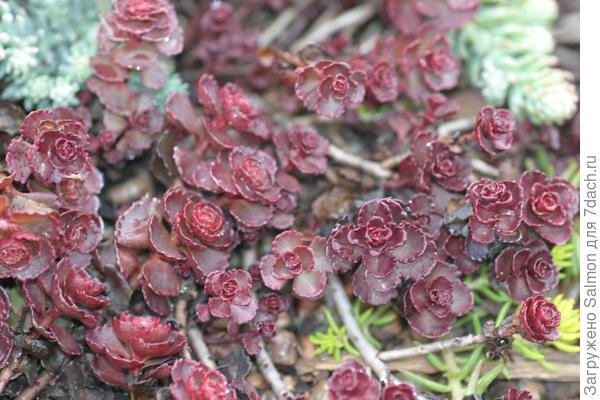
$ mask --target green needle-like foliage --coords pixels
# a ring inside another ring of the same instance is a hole
[[[396,320],[396,316],[392,313],[388,313],[391,309],[391,305],[386,305],[375,307],[366,307],[362,312],[363,304],[360,300],[356,300],[353,306],[353,313],[362,331],[366,338],[375,348],[380,349],[382,346],[381,342],[374,337],[371,332],[371,327],[381,327],[389,324]]]
[[[537,125],[560,124],[572,117],[576,111],[578,98],[572,75],[568,72],[555,67],[556,59],[552,54],[555,45],[550,28],[558,13],[558,6],[555,0],[508,0],[504,1],[484,1],[474,21],[454,34],[454,47],[465,62],[466,71],[472,84],[480,88],[487,101],[497,106],[507,105],[519,119],[527,119]]]
[[[338,325],[333,316],[329,310],[325,310],[325,315],[328,325],[326,332],[316,332],[308,336],[310,342],[317,346],[316,355],[326,353],[333,357],[336,361],[340,361],[342,350],[343,350],[355,356],[361,356],[358,351],[350,342],[346,327]]]
[[[570,240],[566,243],[562,245],[557,245],[552,248],[552,255],[554,264],[556,265],[560,272],[560,280],[577,280],[579,277],[579,236],[575,231]]]

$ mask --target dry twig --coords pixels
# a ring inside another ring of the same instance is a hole
[[[335,18],[319,25],[316,29],[310,32],[293,43],[291,47],[292,51],[296,52],[301,50],[310,44],[314,43],[318,43],[339,31],[356,25],[359,25],[370,19],[375,14],[376,10],[375,5],[369,2],[364,2],[366,3],[357,6],[339,15]]]
[[[359,169],[368,174],[380,179],[389,179],[392,175],[391,171],[383,167],[378,163],[364,159],[352,154],[346,152],[340,148],[330,143],[329,150],[329,157],[340,164]]]
[[[339,315],[348,331],[350,339],[360,353],[365,362],[370,366],[381,381],[385,384],[395,381],[395,379],[389,372],[385,364],[378,356],[378,352],[365,337],[353,314],[352,306],[343,286],[338,276],[333,273],[329,278],[328,293],[336,307]]]

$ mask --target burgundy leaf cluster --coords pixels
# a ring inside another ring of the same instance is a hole
[[[372,400],[380,400],[381,388],[379,382],[375,379],[371,378],[362,364],[354,359],[340,364],[333,373],[328,382],[328,400],[351,400],[355,399]]]
[[[452,89],[457,85],[461,70],[461,63],[450,47],[446,34],[429,23],[423,23],[416,32],[378,41],[373,49],[365,56],[356,56],[348,63],[342,61],[324,60],[301,66],[297,69],[294,88],[297,96],[308,110],[317,112],[321,116],[332,118],[340,118],[346,110],[357,109],[365,99],[380,103],[392,102],[402,94],[412,101],[422,106],[425,111],[424,121],[448,115],[456,111],[455,104],[446,102],[440,92]],[[413,115],[407,112],[406,117]]]
[[[529,391],[525,390],[520,391],[520,390],[515,387],[509,387],[503,397],[497,400],[533,400],[533,396],[532,395]]]
[[[361,363],[356,360],[351,360],[343,363],[338,366],[331,376],[328,382],[328,400],[352,400],[356,399],[367,400],[417,400],[417,395],[415,389],[412,385],[405,383],[399,383],[387,385],[382,389],[376,379],[370,377],[365,368]]]
[[[295,84],[295,94],[300,98],[307,109],[329,118],[339,118],[348,109],[356,109],[363,101],[366,91],[365,85],[366,73],[361,69],[356,69],[344,62],[332,61],[319,61],[313,65],[309,65],[298,69]]]
[[[83,109],[76,110],[64,107],[59,107],[54,109],[43,109],[32,112],[23,121],[20,127],[20,137],[14,139],[10,142],[6,157],[7,170],[14,175],[15,181],[27,185],[30,192],[54,192],[53,201],[63,208],[83,210],[94,213],[100,205],[97,196],[103,185],[102,173],[95,167],[91,154],[96,148],[95,140],[87,133],[91,124],[89,113]],[[49,201],[51,194],[45,193]]]
[[[382,394],[381,400],[417,400],[417,394],[414,387],[410,384],[404,383],[398,383],[400,384],[395,384],[384,387]]]
[[[191,187],[219,196],[219,202],[232,216],[239,231],[247,238],[256,237],[265,226],[283,230],[293,224],[292,211],[296,204],[296,194],[302,189],[297,179],[288,173],[294,170],[310,174],[319,174],[325,172],[328,142],[309,126],[294,126],[287,132],[282,130],[273,135],[272,123],[264,117],[240,86],[230,83],[220,87],[213,76],[204,74],[196,83],[196,92],[198,100],[203,107],[205,115],[201,116],[188,99],[182,94],[172,94],[167,103],[167,115],[170,121],[191,135],[174,148],[175,163],[183,181]],[[263,144],[272,138],[281,162],[279,166],[271,148],[263,148]]]
[[[211,400],[215,399],[220,400],[237,400],[236,390],[229,385],[224,375],[220,372],[209,368],[205,365],[199,362],[186,359],[179,359],[173,365],[171,372],[171,376],[173,383],[169,386],[173,400]]]
[[[521,238],[523,229],[527,227],[551,244],[564,244],[570,237],[573,231],[572,220],[578,210],[578,196],[577,191],[571,183],[561,178],[553,178],[550,182],[544,174],[538,171],[526,171],[521,177],[519,182],[511,181],[494,182],[485,178],[471,184],[467,193],[467,199],[473,210],[473,216],[469,219],[470,238],[476,242],[486,244],[492,243],[497,239],[503,241],[515,241]]]
[[[185,345],[185,338],[166,323],[161,322],[158,317],[148,316],[137,316],[122,312],[118,317],[114,318],[111,324],[100,325],[88,331],[86,335],[86,341],[88,345],[95,353],[94,358],[91,364],[95,374],[106,384],[127,387],[127,374],[130,373],[140,377],[143,371],[144,378],[167,378],[170,372],[169,359],[181,351]]]
[[[253,319],[256,314],[257,308],[257,302],[252,293],[252,279],[250,275],[247,271],[240,269],[234,269],[230,271],[216,271],[208,275],[205,287],[205,293],[209,295],[208,305],[211,314],[216,317],[221,318],[231,318],[232,321],[238,324],[242,324],[248,322]]]
[[[506,109],[495,109],[489,106],[481,108],[475,123],[474,135],[477,142],[487,154],[493,155],[508,150],[512,145],[514,138],[514,133],[516,122],[511,112]]]
[[[520,183],[523,189],[524,196],[523,215],[523,222],[548,242],[555,244],[563,244],[571,237],[573,230],[573,219],[579,209],[579,199],[578,192],[572,184],[564,179],[556,177],[550,180],[542,173],[538,171],[526,172],[521,176]]]
[[[33,172],[24,179],[29,192],[20,192],[12,185],[18,174],[2,177],[0,199],[0,278],[13,278],[19,281],[31,313],[33,328],[37,333],[58,344],[65,353],[73,355],[81,354],[81,346],[69,331],[76,320],[88,327],[94,327],[99,321],[98,310],[108,302],[103,295],[104,285],[87,269],[91,263],[90,254],[94,252],[102,237],[104,226],[102,219],[96,213],[98,200],[94,192],[71,197],[72,203],[66,203],[54,192],[68,179],[84,179],[91,182],[90,176],[71,175],[68,171],[60,168],[65,165],[51,159],[58,154],[74,154],[73,160],[82,162],[83,172],[87,170],[101,179],[101,175],[92,164],[85,147],[77,148],[78,145],[85,146],[77,139],[88,138],[80,121],[60,118],[71,114],[72,110],[42,110],[31,114],[23,121],[21,138],[13,139],[13,143],[27,143],[24,138],[37,134],[58,137],[55,144],[47,149],[41,169],[58,180],[46,188],[37,178],[37,173]],[[35,144],[30,144],[30,149],[36,149]]]
[[[385,304],[397,295],[397,289],[404,280],[418,280],[429,274],[434,267],[437,254],[435,242],[431,238],[407,213],[405,205],[396,200],[388,198],[372,200],[364,204],[358,212],[357,220],[355,224],[344,221],[340,222],[331,232],[326,243],[326,253],[335,271],[340,272],[348,271],[355,264],[361,261],[361,265],[353,275],[353,291],[362,301],[371,304]]]
[[[288,282],[292,280],[292,292],[297,298],[315,300],[324,294],[327,281],[327,274],[333,271],[325,253],[325,239],[317,235],[308,243],[303,234],[292,229],[279,234],[273,241],[272,246],[273,254],[265,255],[260,262],[260,274],[265,285],[273,290],[281,290]]]
[[[470,160],[466,155],[453,152],[448,146],[438,139],[433,131],[421,131],[413,136],[411,142],[411,154],[398,165],[399,178],[395,181],[387,184],[393,187],[411,187],[419,191],[431,191],[432,185],[436,184],[446,190],[459,192],[464,190],[468,183],[468,177],[471,171]]]
[[[400,94],[401,86],[401,78],[399,74],[397,63],[393,56],[394,54],[392,46],[394,45],[394,39],[391,37],[377,42],[374,47],[366,56],[360,57],[355,57],[352,61],[352,66],[356,69],[364,70],[366,74],[365,84],[367,89],[366,98],[377,103],[385,103],[392,102],[397,99]]]
[[[421,335],[430,338],[436,338],[447,334],[458,317],[465,315],[473,306],[473,296],[469,287],[460,278],[460,274],[456,267],[439,260],[432,272],[427,276],[415,282],[407,291],[404,296],[404,307],[403,312],[410,326]]]
[[[472,20],[475,16],[480,4],[480,0],[385,0],[385,14],[396,29],[403,33],[412,33],[416,32],[423,21],[431,21],[437,29],[454,29],[462,27]]]
[[[104,107],[102,122],[103,130],[97,135],[107,162],[114,163],[137,156],[153,144],[164,127],[164,118],[155,104],[152,92],[162,88],[168,78],[169,67],[164,58],[179,54],[183,47],[183,31],[178,22],[174,6],[167,0],[113,0],[112,9],[103,16],[98,34],[98,55],[89,61],[95,76],[88,80],[88,89],[95,94]],[[134,75],[138,78],[146,92],[139,92],[130,88],[129,83]]]
[[[91,262],[91,256],[77,253],[63,258],[54,266],[47,270],[36,279],[24,282],[22,287],[31,312],[33,326],[37,332],[59,345],[63,352],[70,355],[78,355],[82,353],[81,347],[77,340],[70,331],[71,326],[66,318],[79,321],[88,328],[95,328],[100,321],[99,311],[109,300],[104,296],[105,286],[87,270]]]
[[[237,236],[232,220],[216,203],[204,199],[198,194],[177,186],[165,192],[161,202],[156,199],[145,197],[131,205],[131,207],[121,214],[116,225],[116,240],[119,266],[124,276],[131,280],[142,279],[142,292],[149,308],[161,316],[170,313],[170,304],[167,298],[177,296],[181,290],[183,279],[193,271],[198,279],[203,279],[212,272],[223,271],[229,266],[228,260],[230,251],[237,242]]]
[[[558,339],[558,333],[557,329],[560,324],[561,319],[561,315],[555,304],[547,300],[541,295],[536,295],[528,298],[520,304],[518,312],[518,319],[521,335],[526,339],[533,342],[542,342],[554,340]]]
[[[258,35],[257,31],[243,28],[233,5],[224,1],[210,2],[207,6],[201,7],[198,12],[193,18],[186,36],[186,50],[186,56],[192,60],[200,59],[205,69],[217,74],[222,67],[229,65],[233,65],[245,62],[251,62],[257,47]]]
[[[329,148],[329,144],[327,140],[321,136],[310,126],[293,125],[289,130],[279,130],[275,132],[273,139],[283,171],[296,170],[305,174],[324,174],[327,168],[327,156]]]
[[[461,71],[461,61],[453,52],[445,32],[438,29],[431,23],[423,23],[414,34],[400,36],[396,39],[395,48],[395,53],[400,61],[400,66],[403,74],[402,85],[402,91],[410,99],[418,104],[425,104],[433,94],[452,89],[456,87]]]
[[[558,270],[553,263],[552,255],[544,242],[540,240],[536,240],[525,245],[525,247],[510,246],[504,249],[495,259],[495,267],[496,279],[500,282],[507,282],[509,294],[517,301],[522,301],[534,295],[545,293],[557,286],[558,282]]]
[[[446,118],[455,114],[459,111],[459,106],[457,102],[449,99],[441,93],[433,93],[426,96],[420,109],[414,110],[407,108],[401,111],[391,113],[387,122],[390,127],[396,132],[399,143],[403,143],[425,129],[429,129],[432,124],[435,124]]]

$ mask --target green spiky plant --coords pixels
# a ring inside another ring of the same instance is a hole
[[[556,59],[552,54],[555,45],[550,28],[558,13],[558,6],[555,0],[485,0],[474,21],[453,35],[454,48],[464,61],[468,77],[472,84],[480,88],[487,101],[496,106],[507,105],[520,120],[527,119],[537,125],[560,124],[571,118],[576,111],[578,98],[572,75],[568,72],[555,67]]]

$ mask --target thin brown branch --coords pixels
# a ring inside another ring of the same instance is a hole
[[[16,371],[21,364],[24,360],[24,356],[22,353],[18,355],[13,355],[13,359],[11,361],[0,373],[0,395],[3,391],[13,377]]]
[[[179,324],[180,329],[180,333],[186,337],[187,327],[187,311],[188,299],[182,297],[177,300],[175,308],[175,317]],[[188,343],[187,342],[182,352],[183,356],[187,359],[192,359],[192,354]]]
[[[269,45],[285,31],[289,26],[298,16],[301,12],[308,4],[310,0],[301,0],[296,2],[293,6],[288,8],[279,14],[277,18],[268,26],[262,31],[258,41],[259,47],[265,47]]]
[[[187,332],[187,336],[189,340],[189,344],[200,361],[207,366],[212,369],[216,369],[216,363],[211,359],[210,351],[204,340],[203,334],[197,326],[188,326]]]
[[[364,159],[355,155],[346,152],[340,148],[330,143],[328,156],[335,161],[343,165],[359,169],[368,174],[380,179],[389,179],[392,175],[391,171],[383,167],[378,163]]]
[[[482,175],[491,177],[496,178],[500,175],[500,171],[495,167],[479,159],[471,159],[471,165],[474,171]]]
[[[398,165],[405,159],[411,155],[411,152],[405,152],[393,156],[381,161],[380,165],[384,168],[388,169],[392,169]]]
[[[320,42],[341,30],[355,26],[358,26],[370,19],[375,14],[376,10],[375,5],[369,2],[364,3],[339,14],[336,18],[328,20],[326,23],[321,24],[315,29],[309,32],[291,45],[291,50],[295,52],[299,51],[311,44]]]
[[[442,341],[438,341],[412,347],[389,350],[379,353],[379,358],[384,361],[389,361],[402,359],[427,354],[438,352],[445,350],[459,348],[483,343],[488,340],[489,336],[482,333],[483,334],[473,335],[471,334],[466,336],[454,338]]]
[[[333,274],[329,277],[328,293],[336,307],[339,315],[347,329],[349,337],[352,342],[360,353],[363,359],[371,368],[385,385],[396,380],[389,372],[384,362],[378,356],[378,352],[373,346],[365,337],[353,314],[352,306],[341,281],[337,275]]]
[[[271,387],[278,399],[284,399],[292,395],[283,381],[279,372],[276,368],[268,352],[265,347],[264,341],[260,338],[260,350],[256,357],[259,369]]]
[[[437,128],[438,136],[441,137],[446,137],[450,135],[455,132],[461,132],[473,129],[475,118],[462,118],[460,119],[451,120],[439,125]]]

